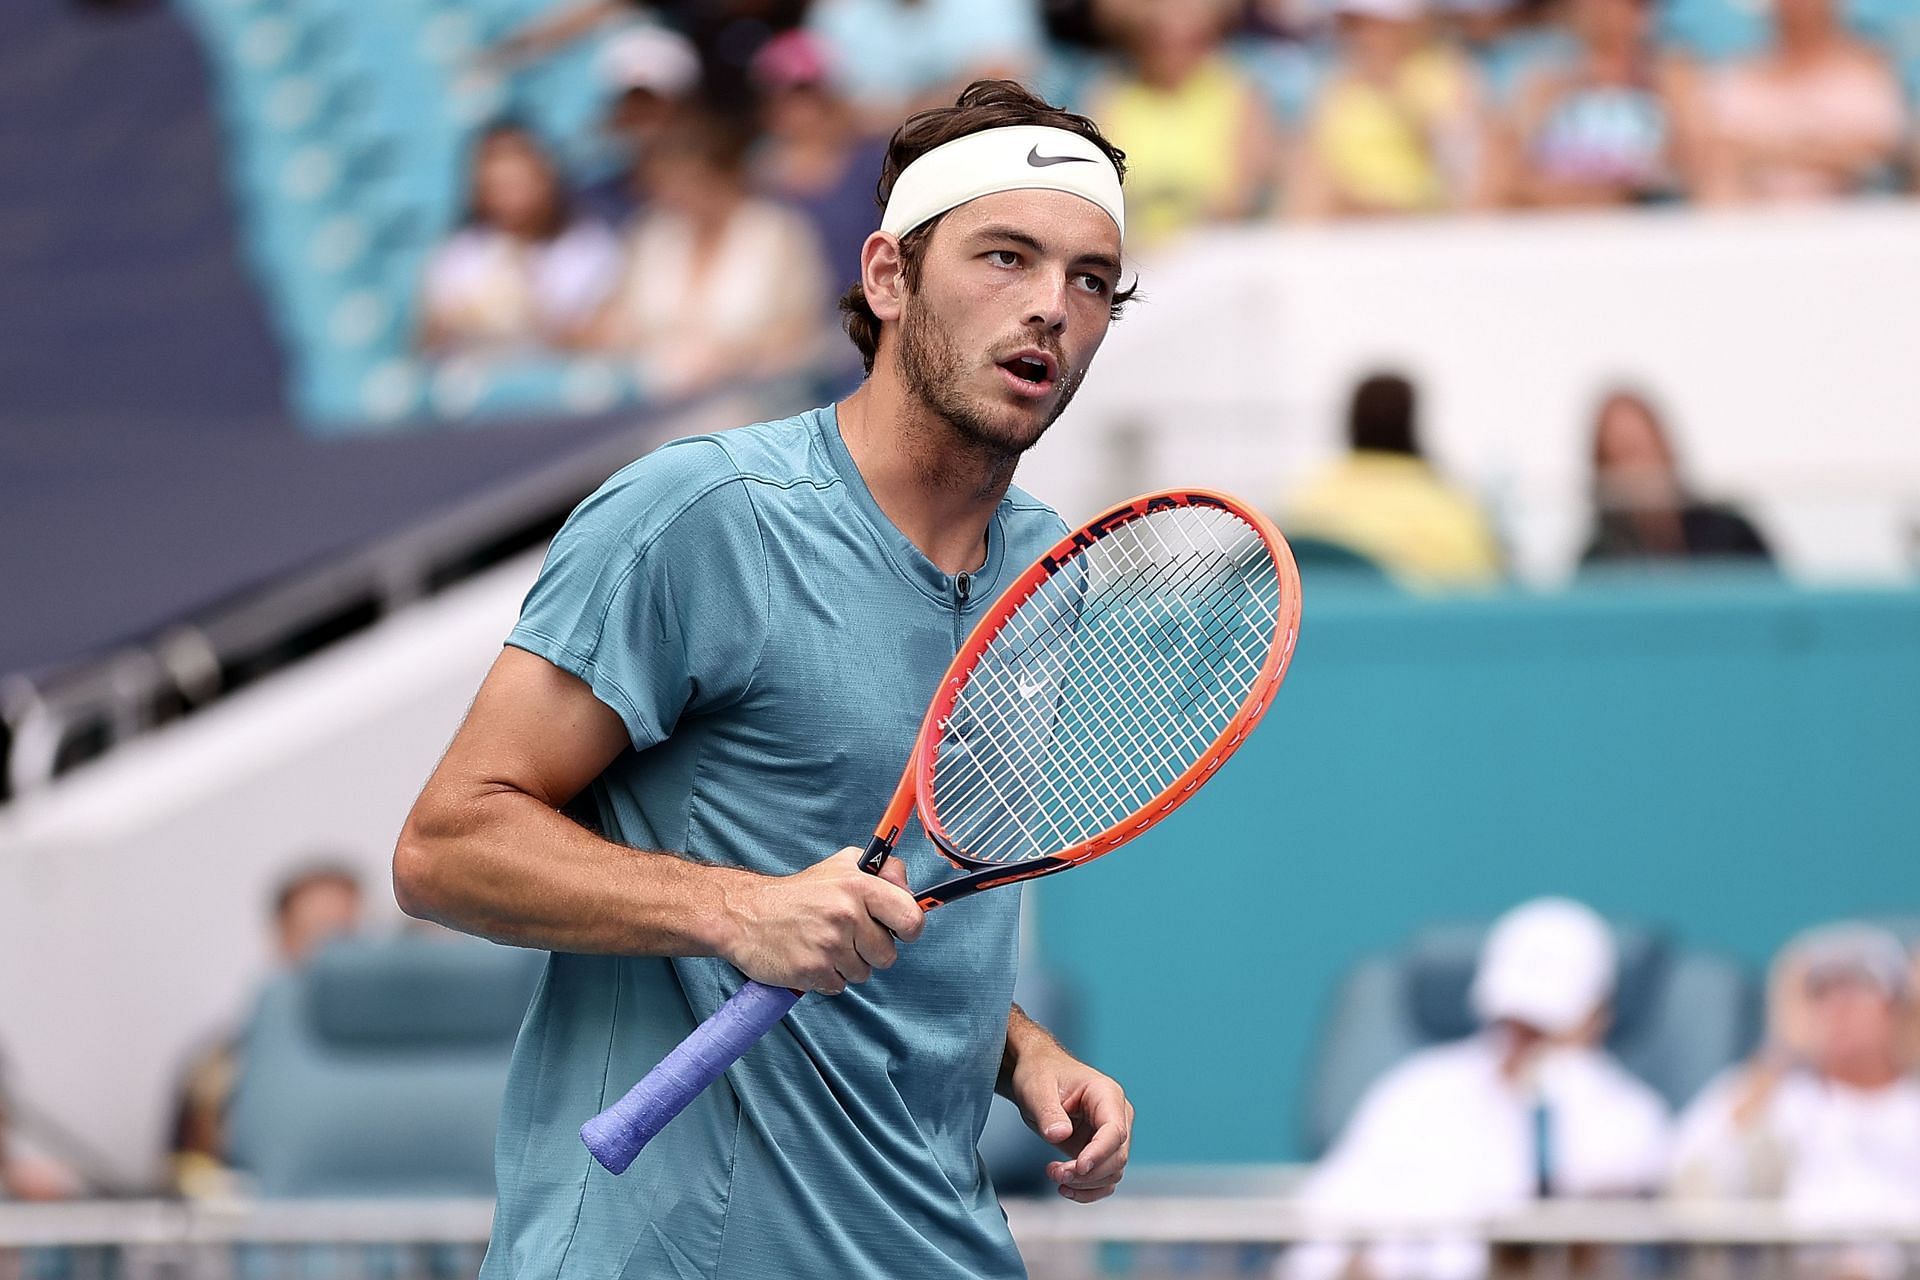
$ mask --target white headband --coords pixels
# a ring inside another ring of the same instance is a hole
[[[897,178],[882,216],[881,230],[900,237],[929,220],[968,201],[999,192],[1026,189],[1051,189],[1079,196],[1101,208],[1124,234],[1123,206],[1119,174],[1103,151],[1089,140],[1071,131],[1043,126],[1011,126],[971,133],[935,148],[910,163]]]

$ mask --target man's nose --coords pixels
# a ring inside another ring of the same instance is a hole
[[[1033,293],[1028,302],[1027,325],[1055,332],[1063,330],[1067,316],[1067,281],[1064,276],[1035,272],[1034,276]]]

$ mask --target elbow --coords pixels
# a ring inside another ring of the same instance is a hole
[[[393,890],[398,907],[408,916],[424,920],[437,920],[444,874],[441,855],[436,843],[422,831],[418,812],[409,817],[396,843],[392,866]]]

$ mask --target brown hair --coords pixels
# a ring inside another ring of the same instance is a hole
[[[510,118],[501,118],[487,125],[472,139],[468,161],[468,183],[467,208],[464,219],[465,225],[480,225],[486,222],[479,197],[478,175],[482,159],[488,150],[503,145],[520,147],[533,157],[541,170],[548,187],[549,204],[547,217],[537,232],[541,240],[550,241],[562,234],[570,224],[572,215],[565,186],[551,156],[539,134],[529,126]]]
[[[926,109],[908,118],[890,139],[876,193],[876,204],[883,212],[901,171],[921,156],[957,138],[1000,127],[1034,125],[1064,129],[1086,138],[1107,155],[1123,183],[1126,169],[1124,153],[1107,140],[1091,118],[1056,107],[1011,80],[976,80],[961,93],[953,106]],[[871,374],[879,342],[880,321],[867,303],[862,282],[855,280],[839,302],[844,327],[861,354],[865,370]],[[904,282],[909,292],[918,288],[928,239],[944,215],[939,215],[908,232],[900,241]],[[1111,315],[1118,320],[1125,305],[1136,296],[1137,286],[1116,291],[1111,301]]]

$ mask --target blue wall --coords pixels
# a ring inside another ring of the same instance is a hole
[[[1299,650],[1285,687],[1263,726],[1202,795],[1131,847],[1069,875],[1033,886],[1041,962],[1067,976],[1083,994],[1087,1057],[1126,1084],[1139,1109],[1134,1158],[1142,1163],[1297,1159],[1301,1083],[1335,981],[1363,953],[1397,945],[1414,926],[1440,919],[1484,917],[1540,892],[1571,894],[1612,915],[1670,927],[1686,944],[1731,953],[1759,969],[1777,943],[1802,925],[1840,915],[1920,908],[1920,592],[1807,593],[1769,578],[1727,577],[1703,581],[1586,584],[1568,594],[1437,601],[1309,586]]]

